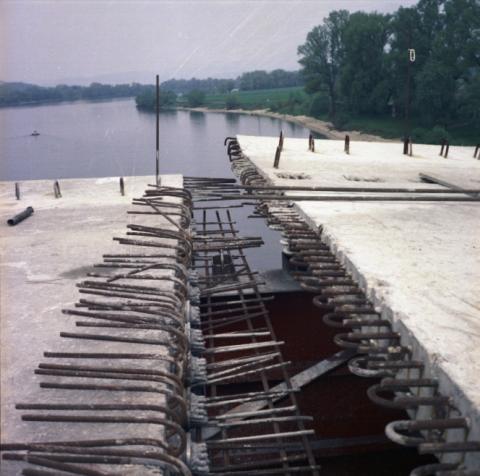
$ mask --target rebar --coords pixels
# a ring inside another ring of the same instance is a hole
[[[387,426],[386,433],[389,438],[401,444],[417,447],[420,453],[428,453],[440,455],[447,453],[456,453],[456,461],[416,468],[410,475],[433,474],[446,470],[445,474],[464,474],[462,463],[466,453],[480,451],[480,442],[468,439],[468,421],[460,415],[453,419],[451,413],[458,414],[450,397],[440,394],[436,380],[427,376],[423,362],[414,359],[409,348],[402,345],[402,336],[393,330],[391,322],[378,314],[356,282],[351,278],[343,266],[322,242],[322,229],[311,230],[298,213],[287,206],[285,201],[309,199],[308,196],[284,196],[287,188],[269,186],[241,150],[232,164],[233,171],[239,175],[249,197],[259,200],[255,214],[265,218],[271,227],[282,231],[285,238],[284,243],[289,265],[295,269],[292,273],[305,289],[319,293],[314,299],[314,305],[324,313],[323,320],[328,325],[339,328],[350,328],[354,332],[345,332],[336,336],[335,343],[361,354],[349,362],[350,371],[362,377],[384,377],[380,383],[369,388],[368,396],[377,403],[393,408],[416,409],[420,406],[432,408],[432,419],[426,420],[393,422]],[[478,190],[470,190],[421,174],[421,179],[446,188],[430,190],[415,189],[413,193],[447,193],[437,201],[441,201],[452,193],[467,195],[469,199],[478,200]],[[404,154],[412,155],[412,143],[410,137],[404,140]],[[448,157],[448,144],[445,140],[440,154]],[[410,190],[401,190],[409,200],[419,198],[409,197]],[[234,193],[221,197],[226,200],[235,198]],[[464,429],[464,440],[459,439],[458,431]],[[410,378],[399,378],[404,370]],[[474,158],[480,149],[477,145]],[[262,190],[275,193],[258,193]],[[335,195],[334,200],[344,200]],[[393,200],[403,200],[404,196]],[[243,173],[248,169],[248,176]],[[340,192],[345,190],[329,190]]]

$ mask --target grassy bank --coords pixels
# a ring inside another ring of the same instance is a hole
[[[295,107],[305,102],[308,98],[302,87],[290,87],[286,88],[267,89],[247,91],[240,91],[231,93],[219,94],[206,94],[203,106],[212,109],[243,109],[247,110],[264,109],[269,109],[275,112],[279,112],[293,114],[302,114],[303,110],[298,107],[295,113]],[[186,97],[179,97],[177,100],[177,106],[189,106]]]
[[[421,126],[413,120],[410,129],[411,135],[414,142],[422,143],[439,144],[443,138],[447,138],[451,144],[458,145],[476,145],[480,140],[479,134],[471,127],[467,125],[451,125],[446,128],[438,125],[429,128]],[[382,117],[354,117],[346,120],[342,125],[342,129],[347,130],[356,130],[366,134],[377,135],[387,139],[402,138],[405,131],[405,123],[402,118]]]

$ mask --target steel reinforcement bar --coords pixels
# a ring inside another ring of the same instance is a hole
[[[207,381],[193,388],[206,410],[206,417],[198,421],[198,440],[207,443],[211,474],[244,476],[267,474],[318,474],[319,467],[315,462],[309,439],[314,432],[306,427],[311,418],[300,414],[295,395],[297,389],[291,384],[287,368],[289,363],[282,360],[281,343],[276,339],[265,304],[270,298],[260,294],[256,273],[251,271],[243,250],[253,243],[259,247],[261,239],[254,237],[245,238],[238,235],[230,209],[201,209],[195,211],[195,232],[193,236],[193,263],[199,274],[200,300],[198,309],[200,318],[198,326],[205,346],[201,351],[206,358]],[[190,178],[186,183],[193,197],[195,210],[195,198],[203,195],[203,184],[210,179]],[[213,179],[213,184],[221,181]]]
[[[268,200],[258,200],[253,216],[264,218],[269,226],[282,232],[292,274],[306,291],[318,293],[313,300],[314,305],[322,311],[324,323],[339,330],[334,339],[336,344],[342,348],[353,350],[357,355],[349,361],[348,366],[351,372],[362,377],[382,377],[380,383],[369,387],[368,396],[374,402],[385,407],[407,410],[413,419],[391,422],[385,429],[387,437],[400,445],[416,447],[421,454],[434,454],[438,459],[438,463],[418,467],[411,472],[411,476],[429,475],[448,476],[473,476],[479,474],[467,458],[468,454],[480,451],[480,442],[469,439],[469,421],[463,417],[450,398],[439,391],[437,380],[429,376],[423,362],[414,358],[409,347],[403,343],[400,334],[393,329],[391,322],[378,313],[363,291],[321,238],[321,229],[317,232],[312,229],[289,203],[272,199],[272,191],[267,188]],[[248,158],[243,154],[236,138],[226,138],[227,154],[232,162],[232,169],[244,185],[256,187],[258,195],[263,186],[268,186],[267,182]]]
[[[191,269],[193,246],[190,225],[192,213],[192,200],[189,192],[181,188],[156,187],[146,191],[144,196],[133,201],[132,223],[127,226],[126,236],[114,238],[124,248],[116,254],[104,255],[103,260],[86,279],[77,284],[81,297],[74,307],[62,311],[73,328],[59,334],[65,342],[57,351],[47,350],[35,373],[41,381],[38,400],[17,403],[16,408],[23,411],[22,420],[29,423],[26,430],[32,441],[2,444],[2,474],[49,475],[65,474],[102,475],[127,474],[203,474],[209,472],[205,446],[192,442],[190,415],[195,402],[188,398],[188,388],[206,380],[205,361],[193,354],[189,320],[199,318],[192,311],[191,302],[197,302],[199,297],[196,275]]]

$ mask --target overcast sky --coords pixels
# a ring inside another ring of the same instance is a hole
[[[308,32],[333,10],[338,9],[391,12],[402,6],[414,5],[417,0],[291,0],[249,1],[211,0],[207,1],[115,0],[0,0],[0,80],[29,82],[38,84],[77,83],[85,84],[95,80],[107,82],[153,82],[153,75],[158,72],[163,80],[173,77],[177,78],[234,77],[243,72],[256,69],[271,70],[277,68],[291,70],[298,69],[297,46],[304,42]]]

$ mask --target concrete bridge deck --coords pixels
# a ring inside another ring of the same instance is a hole
[[[322,226],[322,237],[371,299],[379,311],[393,323],[394,329],[402,334],[402,343],[411,346],[414,357],[424,360],[429,374],[439,379],[441,392],[452,397],[457,408],[471,420],[471,438],[479,438],[480,431],[480,204],[463,202],[362,202],[296,201],[295,206],[315,230]],[[315,152],[309,152],[307,139],[285,139],[279,166],[276,170],[273,165],[278,138],[237,136],[242,151],[271,185],[343,187],[401,187],[438,189],[443,187],[420,182],[419,173],[432,175],[465,188],[480,189],[480,161],[473,158],[474,147],[451,146],[447,159],[439,156],[440,146],[413,145],[413,157],[402,155],[402,144],[352,142],[350,155],[345,154],[343,141],[315,140]],[[294,202],[296,195],[309,195],[305,192],[288,192]]]
[[[60,310],[72,306],[79,296],[76,283],[90,272],[96,270],[92,265],[102,262],[103,253],[123,252],[120,245],[111,239],[115,236],[124,236],[126,223],[145,223],[150,215],[126,215],[133,198],[141,197],[149,184],[154,183],[155,177],[138,176],[125,178],[125,195],[120,195],[119,178],[78,179],[61,180],[60,185],[62,198],[55,199],[52,180],[27,181],[20,183],[21,199],[16,201],[13,182],[0,182],[0,237],[1,259],[0,268],[1,302],[1,384],[2,442],[52,440],[58,439],[58,434],[52,431],[52,426],[36,423],[37,433],[31,434],[31,423],[20,421],[21,412],[13,407],[16,403],[44,401],[46,391],[51,402],[63,399],[58,390],[40,390],[38,385],[43,376],[32,374],[39,362],[45,361],[43,351],[78,351],[82,343],[78,340],[59,338],[60,331],[78,331],[73,318],[62,314]],[[100,342],[88,344],[90,351],[132,352],[144,350],[134,344]],[[14,227],[7,226],[7,219],[30,205],[35,210],[33,215]],[[91,433],[93,425],[81,425],[72,432],[72,437],[87,438]],[[182,187],[181,175],[162,176],[162,185]],[[131,392],[127,395],[121,395],[122,402],[138,401],[139,396]],[[168,223],[160,217],[154,216],[156,223]]]

